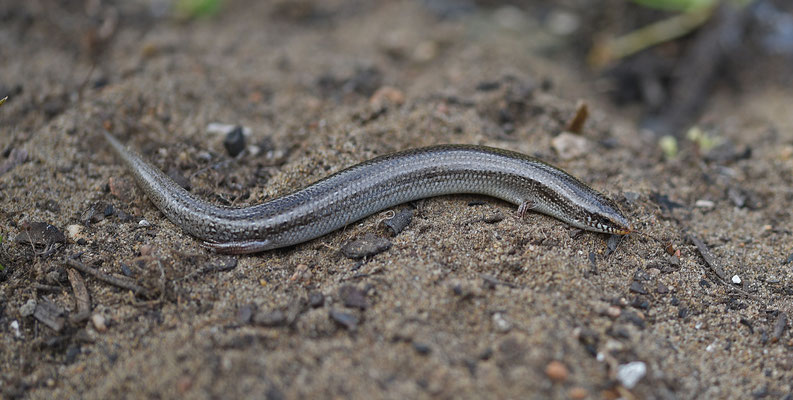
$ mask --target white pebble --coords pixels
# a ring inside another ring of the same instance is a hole
[[[732,277],[731,279],[734,284],[741,284],[742,280],[737,274],[733,276]]]
[[[28,317],[34,314],[35,310],[37,306],[37,303],[35,299],[29,299],[26,303],[19,308],[19,312],[22,317]]]
[[[96,330],[100,332],[103,332],[107,330],[107,325],[106,327],[105,318],[100,314],[96,313],[91,316],[91,320]]]
[[[145,219],[141,219],[138,224],[142,227],[146,227],[150,226],[150,223],[146,220]]]
[[[83,226],[78,224],[71,224],[73,225],[68,225],[66,228],[66,232],[68,236],[72,241],[76,241],[79,239],[84,237],[83,234]]]
[[[19,327],[19,322],[16,320],[15,320],[11,322],[10,327],[13,332],[14,332],[14,336],[17,338],[21,338],[22,336]]]
[[[208,133],[220,135],[225,135],[235,129],[239,125],[231,124],[227,124],[214,122],[207,125],[206,130]],[[242,126],[243,136],[249,137],[251,134],[251,128]]]
[[[634,388],[637,383],[645,376],[647,368],[645,363],[640,361],[636,361],[618,366],[616,377],[617,379],[625,388],[630,389]]]
[[[700,199],[695,202],[695,206],[699,208],[712,209],[715,205],[714,201],[708,200]]]
[[[511,323],[506,319],[504,317],[502,313],[494,313],[492,319],[494,326],[495,330],[501,333],[507,333],[511,328]]]

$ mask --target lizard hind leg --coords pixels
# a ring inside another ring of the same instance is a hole
[[[234,254],[234,255],[255,253],[271,249],[273,248],[270,240],[248,240],[244,241],[218,242],[203,241],[202,245],[203,247],[208,249],[211,251],[223,254]]]
[[[518,216],[521,220],[525,218],[527,212],[531,211],[531,210],[535,209],[536,203],[530,200],[527,200],[520,204],[517,211]]]

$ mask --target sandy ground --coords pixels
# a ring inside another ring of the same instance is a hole
[[[12,166],[0,175],[0,392],[4,398],[241,398],[790,398],[793,391],[793,265],[785,262],[792,251],[793,120],[790,91],[767,86],[719,91],[699,126],[724,143],[712,151],[683,140],[677,158],[666,159],[654,140],[634,129],[601,97],[594,83],[561,60],[546,58],[564,44],[529,16],[509,7],[477,9],[442,2],[286,1],[274,3],[230,2],[214,17],[187,21],[156,17],[147,2],[67,8],[45,2],[1,3],[0,89],[11,97],[0,109],[0,164]],[[406,230],[392,238],[381,225],[390,213],[379,213],[322,238],[289,248],[238,258],[212,254],[163,217],[143,195],[101,138],[102,129],[110,130],[163,169],[188,178],[193,193],[219,204],[250,205],[288,192],[359,161],[396,150],[439,143],[485,144],[536,155],[556,164],[612,197],[642,231],[673,243],[673,256],[658,242],[634,233],[609,252],[605,235],[581,232],[538,213],[519,220],[512,205],[479,196],[447,196],[404,205],[415,213]],[[90,313],[80,315],[65,259],[80,253],[84,264],[113,276],[128,276],[149,293],[141,296],[82,274],[90,299]],[[552,145],[583,98],[593,112],[583,131],[588,151],[571,159],[562,158]],[[248,142],[259,150],[231,159],[223,148],[223,135],[207,132],[212,122],[250,127]],[[48,222],[66,234],[66,242],[47,250],[14,240],[35,222]],[[339,248],[369,233],[392,241],[389,250],[360,261],[344,257]],[[63,325],[57,332],[35,317],[48,302],[65,312]],[[699,237],[723,270],[723,281],[686,236]],[[632,365],[647,368],[634,386],[623,375]]]

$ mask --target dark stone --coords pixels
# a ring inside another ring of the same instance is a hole
[[[32,222],[28,224],[27,229],[16,236],[15,241],[21,244],[30,244],[40,246],[49,246],[55,243],[64,243],[66,240],[65,235],[56,227],[44,222]]]
[[[237,317],[237,321],[242,324],[246,324],[250,323],[256,310],[256,304],[250,303],[243,306],[238,310]]]
[[[324,296],[321,292],[317,292],[316,291],[309,293],[308,299],[308,303],[310,307],[314,308],[318,308],[323,306],[325,301]]]
[[[629,289],[632,292],[640,294],[645,295],[648,293],[644,287],[641,283],[637,281],[633,281]]]
[[[363,238],[351,241],[344,245],[341,250],[343,255],[352,259],[360,259],[365,257],[369,257],[384,251],[391,247],[391,243],[388,239],[376,236],[372,234],[366,234]]]
[[[237,126],[227,134],[223,142],[223,144],[227,152],[231,157],[235,157],[241,153],[245,148],[245,138],[243,132],[242,126]]]
[[[344,285],[339,291],[339,295],[345,306],[351,308],[356,308],[364,310],[369,306],[365,293],[359,289],[353,286],[349,285]]]
[[[400,233],[403,229],[409,225],[412,220],[413,214],[413,210],[409,208],[404,208],[397,213],[394,217],[385,221],[385,225],[389,228],[394,236]]]
[[[329,314],[330,318],[335,322],[343,327],[349,331],[355,331],[357,328],[359,322],[359,318],[352,314],[340,311],[335,310],[331,310]]]
[[[658,294],[665,294],[669,293],[669,290],[667,286],[660,282],[658,282],[657,288],[656,290]]]
[[[415,351],[420,354],[422,355],[426,355],[430,353],[432,348],[428,345],[424,343],[418,342],[413,342],[412,344]]]
[[[498,81],[483,81],[479,83],[478,83],[475,90],[480,91],[487,92],[497,90],[501,85],[502,84]]]
[[[287,321],[286,315],[280,310],[274,310],[276,311],[264,312],[256,313],[253,317],[253,323],[257,325],[268,327],[276,327],[285,325]]]

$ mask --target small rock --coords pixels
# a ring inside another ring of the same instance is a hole
[[[610,318],[615,319],[621,316],[621,311],[620,307],[616,306],[609,306],[606,311],[606,313]]]
[[[504,317],[502,313],[497,312],[493,314],[492,319],[493,325],[495,330],[500,333],[505,333],[509,331],[512,327],[510,322]]]
[[[563,382],[569,377],[569,372],[566,366],[562,363],[558,361],[554,360],[546,365],[545,372],[549,379],[553,381],[558,383]]]
[[[35,246],[49,246],[56,243],[64,243],[66,239],[65,235],[56,227],[44,222],[32,222],[28,224],[27,229],[16,236],[15,241],[20,244],[31,244]]]
[[[230,132],[239,127],[238,125],[213,122],[208,124],[206,128],[207,133],[219,135],[228,135]],[[242,133],[246,136],[250,136],[252,130],[248,127],[242,127]]]
[[[422,355],[426,355],[430,353],[431,351],[431,347],[427,344],[419,342],[413,342],[412,344],[415,351],[420,354]]]
[[[581,136],[566,132],[564,132],[552,139],[551,144],[554,149],[563,160],[569,160],[588,154],[591,150],[592,146],[589,140]]]
[[[646,363],[639,361],[635,361],[626,364],[618,365],[616,378],[625,388],[630,389],[634,388],[637,383],[646,375]]]
[[[388,239],[376,236],[370,233],[365,235],[363,238],[351,241],[344,245],[341,250],[343,255],[352,259],[359,259],[372,256],[382,252],[390,248],[392,243]]]
[[[669,290],[667,286],[660,282],[658,282],[656,292],[659,294],[665,294],[669,293]]]
[[[313,276],[313,274],[309,268],[306,264],[298,264],[293,275],[288,279],[293,282],[298,281],[306,283],[310,282]]]
[[[394,217],[387,220],[384,223],[391,231],[394,236],[398,235],[402,230],[409,225],[412,220],[413,214],[413,210],[409,208],[404,208],[397,213]]]
[[[644,295],[648,293],[644,287],[641,283],[637,281],[633,281],[629,289],[632,292]]]
[[[737,284],[735,285],[740,285],[742,281],[740,277],[736,274],[737,275],[733,275],[731,279],[732,283]]]
[[[349,331],[355,331],[359,322],[359,318],[352,314],[340,311],[335,310],[331,310],[329,314],[330,318],[337,323]]]
[[[636,202],[640,197],[640,194],[635,192],[624,192],[624,196],[627,202],[632,204]]]
[[[318,292],[314,291],[314,292],[309,293],[308,299],[308,303],[310,307],[314,308],[318,308],[323,306],[325,301],[324,295],[320,292]]]
[[[146,219],[141,219],[138,223],[139,226],[142,227],[147,227],[151,225]]]
[[[34,299],[29,299],[26,303],[19,308],[19,312],[22,317],[28,317],[33,315],[35,311],[37,305],[37,301]]]
[[[19,326],[19,322],[16,320],[15,320],[11,322],[10,327],[13,332],[15,337],[17,338],[21,338],[22,337],[21,332]]]
[[[695,207],[699,208],[710,209],[714,208],[715,207],[715,203],[713,201],[709,200],[700,199],[695,202]]]
[[[405,96],[403,92],[396,88],[389,86],[383,86],[376,90],[369,100],[370,105],[374,108],[381,108],[388,105],[402,105],[405,101]]]
[[[251,322],[254,314],[256,311],[256,305],[252,303],[244,305],[238,310],[237,315],[237,321],[242,324],[247,324]]]
[[[587,398],[589,394],[587,390],[585,388],[581,387],[573,387],[568,390],[568,395],[570,399],[575,400],[583,400]]]
[[[241,153],[245,148],[245,137],[243,133],[243,128],[240,126],[236,126],[234,129],[227,133],[225,138],[223,144],[226,150],[230,157],[235,157]]]
[[[276,327],[285,325],[287,321],[286,315],[280,310],[274,310],[276,311],[264,312],[258,313],[253,316],[253,323],[257,325],[268,327]]]
[[[78,240],[85,239],[83,232],[83,226],[78,224],[73,224],[66,227],[66,233],[71,240],[77,242]]]
[[[91,320],[95,328],[98,332],[105,332],[107,329],[105,318],[105,317],[98,313],[96,313],[91,316]]]
[[[343,301],[345,306],[351,308],[356,308],[364,310],[369,306],[365,293],[359,289],[353,286],[349,285],[344,285],[339,291],[339,298]]]

